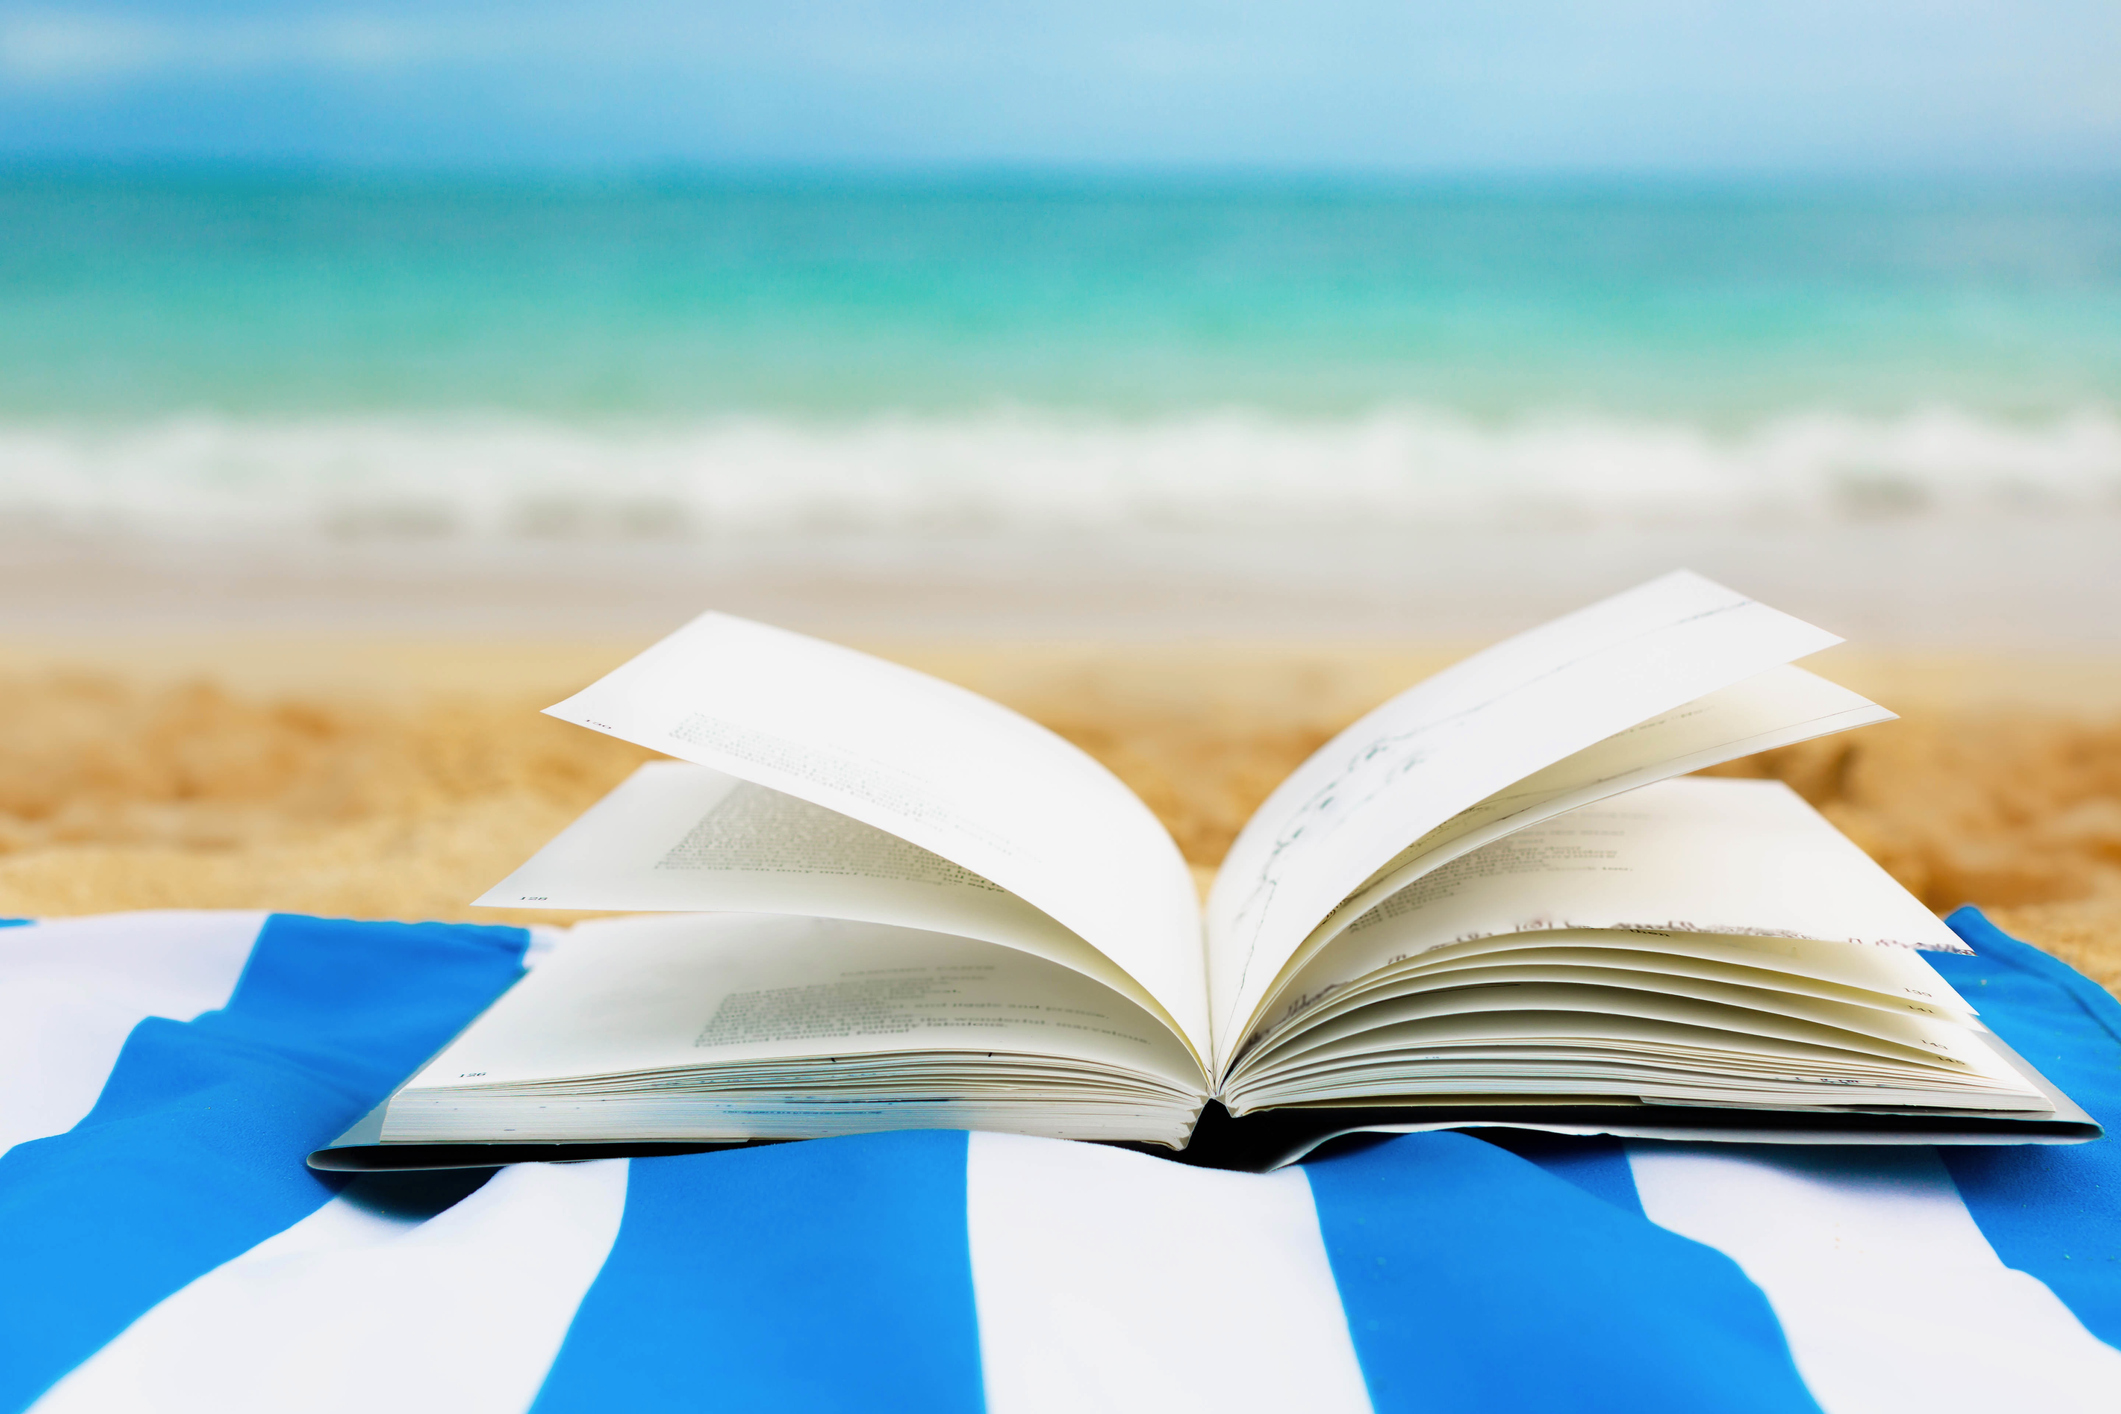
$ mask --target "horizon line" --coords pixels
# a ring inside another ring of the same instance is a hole
[[[0,153],[0,182],[43,179],[219,179],[403,184],[462,183],[563,188],[862,187],[1109,189],[1310,189],[1335,192],[1567,190],[1761,191],[1781,188],[1840,192],[2121,188],[2121,167],[1733,167],[1391,166],[1380,164],[1173,162],[715,160],[683,158],[589,161],[532,160],[457,162],[255,155],[135,154],[119,155]]]

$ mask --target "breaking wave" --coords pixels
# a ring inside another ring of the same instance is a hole
[[[1728,431],[1671,421],[1555,416],[1488,425],[1440,411],[1396,407],[1327,421],[1240,410],[1147,420],[1099,419],[1023,410],[943,417],[892,415],[841,423],[747,416],[676,422],[590,424],[495,416],[445,415],[280,419],[189,416],[123,427],[50,421],[0,426],[0,536],[111,535],[156,539],[369,541],[624,542],[827,532],[1068,532],[1301,528],[1306,526],[1817,523],[1884,518],[2121,513],[2121,418],[2103,407],[2019,423],[1940,406],[1891,417],[1792,412]]]

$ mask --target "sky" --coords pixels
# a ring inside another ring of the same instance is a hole
[[[1440,173],[2121,173],[2121,5],[2112,0],[1703,0],[1440,0],[1431,4],[1354,0],[902,0],[789,0],[768,4],[434,0],[29,4],[0,0],[0,159],[41,162],[185,160],[460,168],[702,166],[1241,168]]]

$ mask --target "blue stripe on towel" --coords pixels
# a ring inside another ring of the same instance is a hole
[[[521,929],[468,925],[355,923],[276,915],[266,921],[227,1008],[184,1022],[152,1017],[134,1027],[90,1115],[68,1133],[16,1146],[0,1159],[0,1410],[19,1410],[160,1300],[322,1206],[343,1182],[311,1173],[302,1160],[373,1106],[519,976],[528,935]]]
[[[1380,1413],[1508,1410],[1817,1412],[1766,1300],[1734,1263],[1498,1148],[1461,1134],[1415,1134],[1306,1165],[1327,1252],[1372,1400]]]
[[[0,919],[0,928],[26,926],[32,923],[31,919],[24,918],[20,919]]]
[[[974,1414],[985,1407],[965,1207],[967,1137],[960,1131],[910,1131],[676,1157],[633,1160],[618,1240],[577,1313],[532,1414],[658,1414],[662,1411],[906,1410]]]
[[[2121,1347],[2121,1009],[2105,990],[2049,955],[2003,933],[1975,909],[1965,906],[1946,919],[1979,955],[1930,954],[1939,972],[1976,1007],[1993,1030],[2107,1129],[2107,1139],[2067,1146],[1941,1147],[1940,1153],[1974,1219],[2004,1262],[2044,1282],[2099,1340]]]
[[[1631,1214],[1643,1217],[1643,1209],[1625,1148],[1620,1140],[1607,1136],[1572,1136],[1483,1128],[1469,1132],[1539,1166],[1543,1170]]]

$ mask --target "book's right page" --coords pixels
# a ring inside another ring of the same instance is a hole
[[[1226,1066],[1249,1021],[1315,926],[1412,843],[1477,803],[1540,770],[1657,716],[1836,643],[1837,637],[1689,572],[1681,570],[1542,626],[1475,655],[1394,698],[1338,735],[1287,779],[1246,824],[1217,877],[1207,907],[1208,980],[1217,1064]]]
[[[1831,1135],[1871,1142],[1889,1129],[1935,1142],[2064,1142],[2096,1136],[2096,1127],[1987,1029],[1972,1006],[1923,959],[1923,951],[1967,951],[1955,933],[1782,782],[1691,778],[1653,784],[1534,825],[1446,864],[1370,908],[1304,964],[1245,1041],[1219,1092],[1232,1116],[1344,1112],[1355,1127],[1397,1130],[1467,1122],[1617,1133],[1823,1142]]]
[[[1446,948],[1512,934],[1525,944],[1567,930],[1608,930],[1685,954],[1692,934],[1710,946],[1758,948],[1751,966],[1781,969],[1794,961],[1813,975],[1849,981],[1848,970],[1913,1007],[1971,1016],[1972,1012],[1915,953],[1919,950],[1967,952],[1956,934],[1782,782],[1685,777],[1656,784],[1551,819],[1448,863],[1368,910],[1305,967],[1255,1037],[1262,1038],[1340,1002],[1347,990]],[[1843,958],[1836,972],[1822,972],[1820,960]]]

